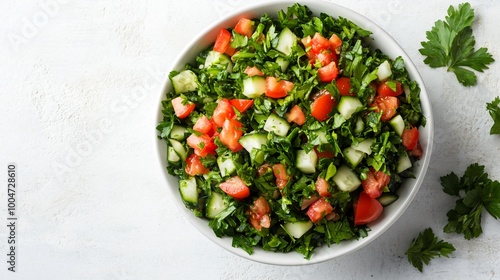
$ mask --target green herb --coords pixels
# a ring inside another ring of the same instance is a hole
[[[471,86],[476,85],[477,81],[476,75],[472,70],[482,72],[488,68],[488,64],[495,62],[491,54],[489,54],[487,48],[481,48],[474,51],[475,40],[472,34],[472,26],[474,19],[474,11],[469,3],[459,4],[458,9],[456,9],[452,6],[449,7],[445,22],[441,20],[436,21],[431,31],[426,32],[427,41],[420,43],[424,47],[419,50],[422,55],[427,56],[423,62],[433,68],[444,67],[448,67],[447,71],[454,72],[459,82],[465,86]]]
[[[492,119],[493,119],[494,123],[490,130],[490,135],[496,134],[500,134],[500,97],[496,97],[491,103],[487,103],[486,107],[489,112]]]
[[[413,239],[406,253],[409,262],[421,272],[423,271],[423,264],[428,265],[431,259],[443,256],[448,257],[455,249],[453,245],[449,243],[442,240],[438,240],[434,234],[431,228],[428,228],[419,234],[417,238]]]
[[[447,213],[448,223],[443,230],[448,233],[456,233],[463,234],[466,239],[476,238],[482,234],[481,218],[484,207],[490,215],[496,219],[500,218],[500,182],[490,180],[487,173],[484,172],[484,167],[476,163],[469,166],[462,177],[460,178],[453,172],[440,178],[443,191],[450,195],[459,197],[454,208]]]

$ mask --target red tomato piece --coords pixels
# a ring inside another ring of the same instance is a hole
[[[318,74],[320,81],[324,82],[329,83],[337,77],[338,73],[338,69],[335,62],[333,61],[328,64],[318,69]]]
[[[332,34],[332,35],[329,40],[330,44],[331,44],[331,48],[335,50],[335,49],[339,48],[342,44],[342,40],[335,34]]]
[[[381,83],[377,88],[377,93],[382,96],[398,96],[402,94],[403,92],[402,85],[400,82],[396,81],[388,81]],[[395,83],[396,87],[396,91],[394,91],[391,88],[388,84],[388,82],[391,83]]]
[[[420,143],[418,143],[416,148],[410,152],[410,154],[418,159],[420,159],[422,157],[423,153],[422,147],[421,147]]]
[[[314,149],[316,153],[318,158],[326,158],[330,159],[335,157],[335,154],[332,152],[328,150],[322,151],[321,152],[315,147]]]
[[[243,72],[249,76],[264,76],[264,73],[259,69],[255,66],[252,67],[248,66],[247,67]]]
[[[226,50],[228,46],[231,39],[231,35],[229,31],[226,29],[225,28],[221,28],[217,36],[216,40],[214,44],[213,50],[220,53],[224,53]]]
[[[319,96],[315,99],[311,105],[311,115],[319,121],[323,121],[327,119],[329,114],[332,110],[335,104],[335,100],[328,91],[324,90],[319,93]]]
[[[200,157],[204,157],[208,155],[208,154],[212,154],[215,155],[215,151],[217,148],[212,138],[205,134],[199,135],[199,136],[193,133],[186,139],[188,146],[189,146],[194,149],[194,153]]]
[[[186,159],[186,163],[185,172],[191,176],[207,174],[210,170],[204,167],[201,161],[199,156],[195,154],[192,154]]]
[[[250,191],[248,187],[245,183],[238,175],[227,180],[219,185],[219,186],[225,193],[234,198],[240,200],[245,198],[249,196],[250,195]]]
[[[312,204],[309,207],[306,213],[312,222],[315,223],[317,222],[327,215],[333,211],[333,208],[330,203],[327,202],[324,198],[320,198]]]
[[[366,224],[375,221],[381,214],[383,210],[383,207],[378,200],[370,197],[365,192],[361,192],[358,199],[354,204],[354,225],[356,226]]]
[[[238,142],[243,134],[242,125],[238,120],[234,119],[226,119],[224,123],[223,127],[218,137],[220,138],[221,142],[231,150],[231,151],[236,152],[240,151],[244,147]]]
[[[267,78],[266,76],[266,90],[265,95],[272,98],[282,98],[287,96],[289,91],[293,89],[294,85],[293,83],[289,81],[283,80],[278,81],[277,78],[268,76]]]
[[[350,82],[350,78],[346,77],[341,77],[335,81],[339,90],[341,96],[356,96],[356,94],[350,92],[351,87]]]
[[[200,116],[193,127],[193,131],[194,130],[207,135],[211,132],[212,128],[212,124],[210,120],[204,115]]]
[[[366,194],[372,198],[379,198],[383,191],[383,188],[387,186],[390,180],[390,176],[381,171],[376,171],[372,168],[371,167],[368,173],[367,171],[367,177],[366,179],[362,181],[362,185]]]
[[[230,102],[226,99],[221,99],[218,103],[218,104],[215,110],[214,110],[212,118],[215,123],[218,127],[222,127],[226,119],[230,119],[234,117],[235,113]]]
[[[269,214],[271,210],[269,204],[262,196],[255,200],[253,205],[251,206],[250,207],[248,212],[249,214],[249,220],[251,224],[255,229],[260,231],[263,228],[269,228],[271,220],[270,219]]]
[[[287,184],[289,180],[289,176],[287,174],[285,166],[282,164],[276,164],[272,167],[274,175],[276,178],[276,185],[277,185],[279,189],[283,189]]]
[[[321,33],[316,32],[314,36],[312,37],[311,42],[311,50],[314,52],[318,53],[322,51],[322,50],[326,50],[330,48],[331,44],[328,39],[327,39],[320,34]]]
[[[254,100],[248,99],[231,99],[233,100],[229,100],[230,104],[236,108],[240,113],[243,113],[254,105]]]
[[[295,105],[290,111],[290,112],[286,114],[286,118],[289,123],[294,122],[300,126],[302,126],[305,122],[306,118],[301,108],[297,105]]]
[[[226,49],[224,53],[230,56],[230,57],[233,56],[236,51],[237,50],[229,45],[231,44],[228,44]]]
[[[371,106],[376,106],[376,112],[378,112],[382,111],[381,121],[387,121],[391,119],[395,114],[396,116],[396,111],[399,106],[399,101],[396,97],[390,96],[384,96],[378,95],[377,97],[376,95],[374,102]]]
[[[401,136],[403,145],[405,146],[408,151],[412,151],[416,149],[418,144],[419,138],[419,130],[415,127],[414,127],[410,129],[404,129],[402,134]]]
[[[186,103],[183,97],[178,97],[176,98],[175,98],[171,101],[174,111],[175,114],[178,118],[183,119],[189,116],[191,112],[195,109],[196,105],[188,101]]]
[[[329,184],[324,178],[318,177],[316,183],[315,182],[315,187],[320,196],[325,197],[330,197],[331,195],[332,194],[328,191],[329,185]]]
[[[321,65],[323,67],[329,64],[334,61],[335,61],[335,55],[329,50],[324,50],[320,52],[313,55],[312,57],[311,64],[314,65],[319,62]]]
[[[235,27],[235,31],[238,33],[247,37],[251,37],[254,31],[254,22],[249,19],[245,18],[241,18],[238,22]]]

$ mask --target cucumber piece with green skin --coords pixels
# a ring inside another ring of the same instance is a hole
[[[357,97],[351,96],[342,96],[339,103],[338,108],[339,113],[347,120],[351,118],[352,114],[359,108],[364,106],[362,104],[360,101]]]
[[[225,70],[232,74],[233,64],[230,58],[224,54],[214,51],[209,51],[205,61],[204,67],[207,68],[215,65],[220,66],[224,66]]]
[[[288,56],[292,53],[293,49],[293,47],[297,45],[297,36],[288,28],[284,28],[281,32],[278,37],[278,42],[276,46],[276,50],[277,50],[284,54]]]
[[[371,146],[372,146],[374,140],[372,139],[365,139],[365,140],[361,142],[356,145],[353,144],[351,147],[356,150],[364,153],[368,155],[370,155],[372,152]]]
[[[168,162],[172,162],[173,163],[181,161],[179,156],[171,146],[168,146],[167,151],[167,158]]]
[[[247,152],[251,153],[253,149],[257,149],[260,150],[263,145],[267,145],[268,141],[267,137],[267,133],[251,133],[249,134],[243,135],[239,140],[239,142],[244,148]]]
[[[218,164],[221,176],[224,177],[230,175],[236,171],[236,166],[230,154],[225,154],[218,157],[217,158],[217,164]]]
[[[184,146],[178,141],[173,139],[169,139],[170,144],[173,149],[182,160],[185,161],[187,157],[187,153],[188,153]]]
[[[254,76],[250,77],[246,77],[243,81],[243,89],[242,94],[249,98],[257,98],[264,94],[266,90],[266,82],[264,77],[257,76]]]
[[[271,113],[271,114],[266,121],[266,122],[263,129],[268,132],[272,132],[277,135],[280,136],[284,137],[287,135],[290,128],[290,124],[284,119],[273,113]]]
[[[172,84],[175,91],[178,94],[196,90],[198,88],[197,81],[198,83],[197,76],[190,70],[183,70],[178,74],[171,78]]]
[[[396,169],[397,173],[400,173],[412,167],[412,164],[410,158],[409,158],[407,153],[406,152],[399,158]]]
[[[223,196],[220,194],[216,192],[212,192],[210,197],[208,200],[206,207],[206,214],[207,218],[213,219],[214,218],[228,207],[224,200]]]
[[[285,72],[288,67],[288,66],[290,62],[287,60],[281,57],[278,57],[276,60],[276,62],[280,67],[283,73],[284,72]]]
[[[377,72],[378,81],[384,81],[388,79],[392,74],[391,67],[390,63],[386,60],[384,62],[379,65]]]
[[[170,138],[178,141],[182,141],[186,138],[185,135],[188,131],[185,127],[177,125],[173,125],[173,126],[170,132],[169,137]]]
[[[389,121],[389,123],[396,133],[400,136],[402,135],[403,131],[404,131],[405,125],[403,118],[398,114]]]
[[[302,236],[313,227],[313,223],[310,221],[298,221],[296,222],[285,222],[283,226],[288,233],[292,236],[297,239],[301,237]]]
[[[308,153],[304,150],[299,150],[297,151],[296,160],[296,167],[302,172],[307,174],[311,174],[316,172],[316,167],[318,159],[316,152],[313,150],[309,151]]]
[[[187,179],[179,180],[179,189],[181,196],[182,200],[188,204],[193,205],[197,205],[198,203],[198,192],[196,180],[194,177],[190,177]]]
[[[390,193],[384,193],[379,197],[376,199],[379,201],[382,206],[386,206],[394,202],[399,198],[396,194]]]
[[[355,134],[356,134],[360,135],[359,134],[363,133],[363,132],[365,128],[365,124],[362,118],[360,117],[358,117],[355,124],[355,128],[354,130]]]
[[[339,168],[338,168],[337,172],[332,178],[335,183],[341,191],[347,192],[351,192],[357,189],[361,184],[361,182],[356,174],[353,170],[348,167],[344,165],[343,165]]]
[[[365,155],[366,154],[351,147],[350,147],[343,149],[343,154],[345,158],[348,162],[350,166],[354,168],[355,167],[361,162]]]

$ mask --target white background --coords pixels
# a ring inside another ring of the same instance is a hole
[[[487,215],[483,216],[483,236],[469,242],[459,235],[442,233],[447,211],[454,206],[454,199],[442,192],[438,178],[452,171],[461,174],[469,164],[476,162],[484,165],[492,178],[500,180],[500,137],[488,135],[492,122],[484,106],[498,95],[500,66],[498,61],[478,77],[478,87],[463,88],[445,69],[430,69],[417,50],[436,19],[443,19],[450,4],[457,5],[460,1],[365,1],[353,0],[333,1],[365,15],[387,30],[405,49],[423,76],[432,103],[436,130],[434,150],[427,176],[416,198],[400,219],[380,238],[355,253],[325,263],[299,267],[283,267],[260,264],[232,255],[210,242],[182,218],[172,199],[168,197],[162,171],[155,154],[155,118],[163,82],[178,53],[197,34],[228,12],[257,1],[231,0],[135,1],[129,0],[75,1],[68,0],[0,1],[0,279],[286,279],[422,279],[500,279],[500,223]],[[409,264],[404,254],[412,238],[427,227],[432,227],[438,236],[454,244],[457,249],[450,258],[434,259],[422,274]],[[478,47],[485,46],[499,60],[498,16],[500,12],[500,2],[470,1],[476,13],[474,29]],[[18,244],[16,273],[7,272],[7,212],[6,208],[7,166],[11,162],[17,163],[17,186]]]

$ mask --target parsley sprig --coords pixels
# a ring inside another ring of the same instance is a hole
[[[492,119],[493,119],[494,123],[490,130],[490,135],[496,134],[500,134],[500,97],[496,97],[492,102],[486,104],[486,107],[489,112]]]
[[[494,62],[492,55],[488,53],[488,49],[483,47],[475,51],[475,39],[472,33],[472,26],[474,19],[474,11],[469,3],[464,3],[459,5],[457,10],[452,6],[449,7],[445,22],[441,20],[436,21],[431,31],[426,31],[426,37],[428,41],[421,42],[422,48],[418,51],[425,56],[424,62],[433,68],[444,67],[448,67],[447,71],[452,71],[456,76],[459,82],[465,86],[472,86],[477,84],[477,76],[472,70],[482,72],[488,68],[488,64]]]
[[[454,233],[463,234],[466,239],[470,239],[475,238],[482,234],[481,219],[483,208],[493,217],[497,220],[500,216],[500,182],[490,180],[487,173],[484,172],[484,166],[475,163],[470,165],[466,170],[463,176],[460,178],[453,172],[440,178],[442,187],[444,192],[450,195],[459,197],[454,208],[447,213],[448,223],[444,228],[445,233]]]
[[[434,234],[431,228],[426,228],[423,232],[419,234],[417,238],[413,239],[410,246],[406,252],[409,262],[421,272],[423,271],[423,264],[428,265],[431,259],[443,256],[448,257],[451,252],[455,251],[455,247],[451,244],[442,240],[437,241],[439,240]]]

